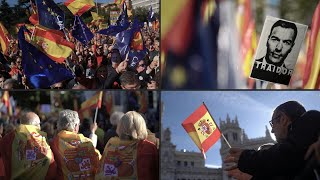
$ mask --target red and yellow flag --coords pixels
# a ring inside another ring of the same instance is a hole
[[[115,0],[114,3],[118,5],[122,5],[125,1],[126,0]]]
[[[59,63],[63,63],[66,58],[70,55],[74,48],[74,44],[64,39],[64,37],[54,31],[36,26],[36,27],[34,31],[34,36],[31,43],[34,45],[43,52],[49,57],[53,60]]]
[[[221,135],[221,133],[213,118],[211,116],[205,104],[202,104],[199,108],[194,111],[182,124],[182,125],[189,135],[194,142],[201,151],[205,159],[205,155],[204,153],[208,151],[208,149],[218,141]]]
[[[136,50],[143,50],[143,42],[142,35],[140,31],[141,30],[134,32],[133,39],[132,38],[130,48]]]
[[[0,42],[2,51],[4,55],[8,55],[8,50],[10,43],[8,37],[8,32],[6,28],[5,28],[1,22],[0,23]]]
[[[37,8],[35,4],[31,2],[31,16],[29,17],[29,21],[34,25],[39,25],[39,20],[37,10]]]
[[[80,120],[82,120],[84,118],[91,118],[92,116],[91,112],[92,110],[93,109],[99,107],[97,108],[101,108],[102,103],[103,91],[99,91],[101,92],[98,92],[93,96],[89,99],[85,101],[81,104],[81,107],[79,112]]]
[[[303,80],[303,85],[304,89],[319,89],[320,87],[320,50],[319,52],[320,46],[320,3],[318,3],[318,4],[315,11],[313,16],[311,28],[311,32],[309,38],[309,42],[307,54],[307,59]]]
[[[71,11],[73,15],[78,15],[80,16],[94,6],[95,6],[95,4],[93,0],[68,0],[64,3],[67,8]]]
[[[4,91],[2,97],[2,101],[5,106],[7,110],[8,115],[11,116],[13,115],[12,105],[11,105],[9,92],[8,91]]]

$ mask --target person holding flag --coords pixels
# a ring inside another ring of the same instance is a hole
[[[85,178],[90,179],[94,179],[95,174],[98,168],[99,160],[101,156],[98,150],[96,150],[97,139],[97,135],[94,134],[97,128],[97,124],[95,122],[91,130],[92,134],[90,135],[91,139],[85,137],[81,134],[78,134],[79,129],[80,121],[77,111],[68,110],[64,110],[60,112],[58,121],[57,126],[58,134],[54,138],[50,145],[55,156],[57,164],[57,179],[81,179]]]

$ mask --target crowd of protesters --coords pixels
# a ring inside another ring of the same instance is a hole
[[[71,36],[69,40],[75,44],[75,49],[65,61],[66,66],[74,73],[74,79],[70,79],[51,85],[50,89],[135,89],[158,89],[160,84],[159,55],[159,28],[150,27],[146,22],[141,29],[142,36],[146,50],[147,50],[146,55],[143,59],[139,59],[137,63],[131,63],[126,59],[121,58],[119,51],[115,45],[116,37],[103,35],[96,33],[94,33],[94,38],[85,46]],[[12,40],[10,49],[9,50],[9,56],[3,57],[0,66],[0,89],[33,89],[32,85],[28,82],[23,72],[22,61],[22,53],[18,47],[18,43]],[[91,28],[92,32],[98,30],[93,25]]]
[[[11,179],[27,178],[34,179],[79,179],[83,178],[96,179],[108,179],[125,177],[129,177],[143,179],[158,179],[159,173],[159,158],[158,154],[159,148],[159,142],[157,128],[153,122],[157,116],[152,115],[153,112],[141,114],[135,111],[129,111],[125,113],[116,111],[111,114],[110,119],[106,113],[100,113],[96,123],[89,119],[80,119],[76,111],[62,109],[62,110],[54,112],[47,116],[42,113],[38,113],[28,110],[21,111],[17,117],[13,119],[0,119],[0,178]]]

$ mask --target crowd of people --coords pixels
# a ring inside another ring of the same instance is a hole
[[[96,33],[97,29],[93,26],[91,29],[94,34],[94,38],[85,46],[71,36],[69,36],[70,40],[75,45],[75,49],[65,61],[66,67],[70,69],[73,72],[74,78],[65,80],[51,85],[50,89],[157,89],[160,84],[159,55],[159,28],[155,28],[150,26],[145,22],[141,30],[144,45],[147,51],[145,57],[137,61],[133,62],[121,57],[119,50],[115,44],[116,40],[116,36],[108,36]],[[1,57],[0,66],[0,89],[35,89],[23,73],[22,60],[22,52],[18,47],[18,43],[13,39],[11,43],[9,55]]]
[[[159,140],[155,134],[151,131],[153,127],[147,126],[148,121],[146,116],[135,111],[129,111],[125,113],[114,111],[105,123],[100,121],[94,122],[91,120],[85,119],[81,122],[77,112],[69,109],[64,109],[54,116],[43,120],[41,115],[29,110],[23,110],[17,120],[15,126],[13,123],[7,124],[1,119],[0,124],[0,178],[9,179],[115,179],[123,178],[136,179],[159,179]],[[101,124],[111,124],[107,128],[103,128]]]
[[[320,171],[320,160],[319,156],[320,148],[319,144],[320,112],[316,110],[312,110],[306,111],[303,105],[296,101],[289,101],[280,105],[274,110],[271,121],[269,122],[272,128],[271,132],[275,135],[277,143],[273,145],[268,145],[258,150],[253,150],[236,148],[231,148],[228,155],[224,157],[225,169],[229,176],[242,180],[251,179],[288,179],[300,180],[313,179],[318,180]]]

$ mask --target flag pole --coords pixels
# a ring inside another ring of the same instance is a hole
[[[99,104],[98,103],[95,111],[95,114],[93,123],[96,123],[99,106],[100,103],[101,104],[103,93],[103,92],[102,90],[99,94],[98,101]]]
[[[231,146],[227,139],[226,139],[224,135],[216,123],[217,130],[218,129],[220,131],[223,138],[227,144],[230,149],[231,147]],[[210,112],[208,108],[207,107],[203,101],[203,104],[206,108],[210,116],[213,117]]]

